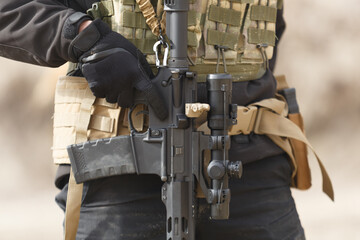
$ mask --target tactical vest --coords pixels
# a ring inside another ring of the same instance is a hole
[[[268,61],[272,57],[276,39],[275,29],[276,25],[277,8],[281,7],[281,1],[273,0],[262,1],[258,0],[190,0],[188,16],[188,57],[191,71],[196,71],[199,77],[197,81],[205,81],[206,74],[215,73],[217,64],[226,65],[227,71],[234,77],[234,81],[242,81],[258,79],[265,73]],[[95,18],[99,18],[111,25],[112,29],[118,32],[127,38],[145,54],[149,63],[154,65],[155,61],[153,46],[157,39],[146,23],[144,16],[135,0],[115,0],[111,1],[103,1],[93,4],[93,8],[87,12]],[[156,7],[158,18],[161,19],[163,6],[161,5],[163,1],[159,0]],[[214,47],[219,45],[224,52],[220,51]]]
[[[222,68],[233,76],[233,81],[248,81],[261,78],[265,73],[268,67],[268,61],[272,58],[276,39],[275,29],[277,9],[281,7],[281,0],[190,0],[188,18],[188,58],[191,71],[197,72],[197,82],[205,81],[206,74],[218,72]],[[70,164],[66,149],[68,145],[89,140],[129,134],[127,120],[127,109],[123,109],[114,104],[109,104],[103,99],[96,99],[92,94],[84,78],[66,76],[59,79],[55,96],[54,135],[53,156],[56,164]],[[229,135],[242,134],[265,134],[288,154],[293,166],[293,186],[304,190],[311,186],[310,172],[307,160],[306,146],[312,148],[303,133],[302,119],[300,114],[288,114],[288,108],[282,96],[278,95],[276,99],[268,99],[246,106],[238,106],[237,119],[239,123],[230,130]],[[95,18],[100,18],[109,24],[113,30],[118,32],[128,39],[145,54],[149,63],[154,65],[155,61],[153,46],[157,39],[148,26],[141,10],[134,0],[105,0],[94,4],[88,13]],[[82,185],[76,185],[72,172],[70,176],[65,225],[65,239],[73,239],[76,234],[77,224],[79,216],[82,189]],[[328,175],[316,154],[323,176],[323,190],[333,199],[333,189]],[[139,107],[133,113],[133,118],[137,129],[141,131],[145,124],[143,116],[135,113],[144,110]],[[162,16],[162,0],[152,0],[152,4],[156,7],[158,17]],[[278,88],[287,88],[286,84],[278,84]]]
[[[190,0],[188,18],[188,58],[191,71],[197,72],[197,81],[202,82],[208,73],[215,73],[219,71],[219,65],[232,75],[234,82],[255,80],[263,76],[268,66],[268,61],[272,58],[276,39],[275,31],[277,15],[277,9],[281,7],[281,0]],[[96,99],[90,91],[84,78],[74,77],[64,77],[59,79],[55,96],[54,133],[53,156],[56,164],[70,164],[66,149],[68,145],[95,139],[113,137],[117,135],[129,134],[127,120],[127,109],[122,109],[115,104],[109,104],[103,99]],[[238,125],[231,130],[230,135],[255,133],[260,134],[265,134],[286,152],[291,160],[293,168],[293,186],[303,189],[311,187],[310,173],[307,161],[306,147],[309,143],[301,131],[293,122],[302,127],[301,114],[289,116],[286,101],[282,99],[269,99],[246,106],[238,106]],[[129,40],[145,54],[149,63],[155,65],[155,54],[152,47],[158,39],[149,27],[143,14],[135,0],[105,0],[93,4],[92,8],[88,10],[88,14],[101,19],[109,24],[113,30],[118,32]],[[134,121],[137,129],[142,130],[145,120],[142,115],[135,114],[143,108],[139,106],[133,113]],[[163,10],[162,0],[153,0],[152,5],[157,7],[157,14],[160,20]],[[321,168],[328,190],[332,196],[332,188],[326,172],[321,163]],[[284,137],[295,139],[296,141],[283,140]]]
[[[268,60],[272,58],[275,41],[275,26],[277,9],[281,4],[276,0],[261,1],[257,0],[190,0],[188,18],[188,57],[191,71],[196,71],[198,75],[197,81],[204,81],[207,74],[216,72],[218,64],[225,68],[234,77],[234,81],[246,81],[260,78],[266,71]],[[90,139],[105,138],[127,133],[127,118],[125,112],[115,104],[110,104],[102,99],[95,99],[87,87],[85,79],[74,77],[61,77],[58,82],[55,97],[54,132],[53,147],[53,157],[56,164],[69,163],[66,148],[69,144],[82,142]],[[146,55],[149,63],[155,65],[155,54],[152,50],[157,38],[150,29],[138,5],[135,0],[105,0],[93,4],[92,8],[88,10],[88,14],[95,18],[100,18],[111,26],[113,30],[118,32],[128,39]],[[155,0],[154,4],[160,19],[163,13],[163,2]],[[138,118],[139,129],[144,120]],[[223,50],[215,49],[215,46],[221,46]]]

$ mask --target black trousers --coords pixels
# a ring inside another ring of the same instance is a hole
[[[295,240],[305,239],[304,232],[300,222],[290,190],[291,170],[288,160],[284,154],[267,158],[244,165],[243,177],[239,180],[230,180],[231,197],[230,210],[230,218],[226,220],[209,220],[210,210],[208,205],[204,199],[199,200],[198,214],[196,230],[196,240],[216,240],[223,239],[248,240],[252,239],[261,240],[273,239],[280,240]],[[162,183],[159,177],[154,175],[124,175],[86,182],[84,186],[80,219],[77,235],[77,239],[117,239],[127,239],[138,240],[143,239],[166,240],[165,229],[166,212],[165,207],[161,200],[161,189]],[[66,203],[67,186],[57,195],[56,200],[63,209]]]

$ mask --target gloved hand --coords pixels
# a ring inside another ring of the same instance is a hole
[[[108,102],[113,103],[118,102],[119,106],[124,107],[131,107],[133,103],[134,88],[144,93],[150,105],[157,111],[163,106],[161,99],[150,79],[153,75],[151,69],[144,56],[134,45],[121,35],[113,31],[100,19],[95,20],[74,38],[71,43],[69,49],[69,56],[72,61],[80,63],[82,72],[89,84],[91,90],[96,97],[105,98]],[[160,119],[166,118],[167,112],[159,112],[157,114]]]

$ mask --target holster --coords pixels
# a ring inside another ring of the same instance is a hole
[[[311,174],[308,161],[308,155],[307,146],[304,142],[294,139],[290,138],[289,140],[297,166],[297,170],[295,175],[293,179],[293,187],[303,190],[309,189],[311,186]],[[304,128],[304,123],[303,118],[300,112],[296,97],[296,92],[294,88],[289,88],[288,84],[284,75],[276,76],[277,84],[277,89],[278,93],[282,95],[285,99],[287,103],[288,107],[288,114],[287,118],[297,125],[305,135]]]

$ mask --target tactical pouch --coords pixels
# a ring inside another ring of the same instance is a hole
[[[118,125],[121,108],[114,104],[107,103],[104,99],[96,99],[89,88],[85,78],[69,76],[59,77],[56,88],[55,95],[55,103],[53,127],[53,157],[55,164],[70,164],[66,148],[69,145],[76,143],[84,142],[91,139],[106,138],[116,136],[118,129]]]
[[[96,98],[92,93],[85,78],[70,76],[63,76],[58,79],[55,94],[55,103],[53,127],[53,157],[55,164],[70,164],[66,147],[72,144],[84,142],[91,140],[114,137],[120,135],[129,135],[128,120],[128,109],[119,107],[117,104],[108,103],[104,98]],[[132,114],[132,119],[134,127],[139,131],[143,131],[146,124],[146,120],[143,114],[138,114],[146,109],[144,105],[137,105]]]
[[[294,178],[294,187],[303,190],[309,189],[311,186],[311,175],[307,155],[308,153],[306,144],[300,141],[294,139],[290,139],[290,142],[297,165],[297,170],[296,174]],[[299,113],[288,114],[288,118],[298,126],[304,133],[304,127],[302,115]]]
[[[309,189],[311,186],[311,174],[308,161],[308,156],[307,145],[303,142],[289,137],[289,140],[292,150],[296,165],[297,170],[295,176],[293,176],[293,187],[303,190]],[[304,124],[303,119],[298,106],[296,97],[296,93],[294,88],[289,88],[284,75],[276,77],[277,83],[277,87],[278,93],[284,97],[287,103],[288,107],[288,114],[287,118],[297,125],[305,136],[304,128]]]
[[[307,156],[307,146],[312,150],[319,164],[323,179],[323,190],[333,201],[334,195],[331,181],[325,168],[320,159],[307,139],[303,131],[303,123],[296,100],[295,92],[295,88],[288,88],[284,77],[277,77],[278,83],[278,93],[275,98],[265,99],[261,101],[253,103],[248,106],[238,106],[237,113],[237,120],[238,124],[231,127],[228,135],[247,134],[253,133],[261,135],[266,135],[277,145],[286,152],[290,159],[293,167],[292,182],[292,186],[299,189],[308,189],[311,185],[311,179]]]

